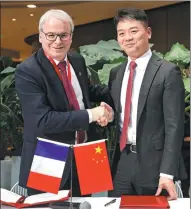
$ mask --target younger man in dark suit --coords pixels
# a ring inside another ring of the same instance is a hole
[[[166,190],[169,195],[169,199],[176,199],[177,197],[174,181],[172,180],[185,178],[185,173],[183,168],[183,163],[181,155],[181,148],[184,129],[184,86],[182,81],[180,69],[175,65],[160,58],[151,52],[149,45],[149,40],[151,37],[151,29],[148,24],[148,20],[144,11],[137,9],[128,8],[119,10],[115,18],[115,22],[117,33],[117,38],[120,46],[128,56],[128,61],[117,67],[111,70],[109,82],[109,86],[114,103],[116,112],[116,139],[120,143],[116,143],[116,156],[120,151],[120,157],[114,181],[114,187],[113,196],[120,196],[124,194],[133,195],[159,195]]]

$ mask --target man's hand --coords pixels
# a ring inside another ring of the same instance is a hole
[[[92,109],[91,110],[92,116],[92,120],[95,122],[101,120],[103,118],[109,118],[109,113],[105,107],[99,106],[97,107],[96,107]]]
[[[100,105],[101,106],[106,108],[109,113],[109,117],[108,119],[109,123],[111,121],[113,121],[114,117],[114,112],[111,106],[104,102],[101,102]]]
[[[175,185],[173,181],[173,180],[170,179],[166,177],[162,176],[161,176],[159,180],[159,185],[156,193],[155,196],[159,196],[162,191],[162,189],[168,190],[167,191],[169,195],[170,196],[166,199],[171,200],[175,200],[177,199],[177,195]]]
[[[104,117],[100,118],[97,122],[101,127],[102,125],[102,127],[107,125],[109,121],[110,122],[114,120],[113,119],[114,115],[113,110],[107,103],[103,102],[102,103],[101,101],[100,106],[105,108],[107,110],[109,114],[108,113],[108,117]]]
[[[184,140],[186,142],[190,142],[190,137],[185,137]]]

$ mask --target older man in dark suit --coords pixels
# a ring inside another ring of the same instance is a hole
[[[95,124],[91,123],[98,121],[102,126],[107,124],[108,120],[112,117],[111,112],[107,110],[102,106],[92,108],[91,102],[99,102],[104,101],[110,103],[112,102],[108,89],[100,86],[92,86],[89,81],[86,66],[83,57],[75,53],[68,53],[72,42],[72,38],[74,27],[71,17],[65,12],[61,10],[49,10],[40,18],[39,25],[39,40],[43,47],[27,59],[17,67],[15,78],[16,80],[16,88],[21,104],[24,121],[24,140],[22,153],[19,184],[24,187],[27,187],[27,181],[37,142],[37,137],[42,137],[48,139],[70,144],[81,143],[85,141],[98,139],[100,134],[96,132]],[[65,167],[60,189],[70,189],[70,182],[69,173],[70,169],[69,158]],[[80,196],[79,188],[76,171],[74,165],[73,182],[73,196]],[[29,188],[28,188],[29,195],[40,192]]]
[[[116,111],[116,140],[120,141],[116,145],[116,156],[120,151],[120,157],[114,181],[114,187],[113,196],[120,196],[124,194],[135,195],[155,195],[164,194],[166,189],[169,195],[169,199],[177,199],[174,181],[176,179],[181,179],[185,177],[184,167],[181,155],[181,147],[184,129],[184,86],[182,81],[180,69],[175,65],[160,58],[151,52],[149,45],[149,40],[151,37],[151,29],[148,25],[147,17],[144,11],[137,9],[128,8],[119,10],[115,20],[117,32],[117,38],[120,46],[128,56],[128,61],[110,71],[109,87],[113,98]]]

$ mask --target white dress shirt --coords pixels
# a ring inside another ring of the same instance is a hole
[[[130,121],[127,132],[127,143],[130,144],[136,144],[136,138],[137,132],[136,134],[137,120],[138,100],[139,98],[140,90],[144,75],[149,61],[152,55],[152,53],[150,49],[147,52],[137,59],[135,61],[137,65],[135,69],[133,85],[132,91],[131,104]],[[128,56],[128,62],[125,71],[122,83],[121,95],[120,99],[122,110],[120,117],[120,126],[122,132],[122,130],[124,119],[125,105],[126,99],[126,92],[128,83],[129,75],[129,67],[131,61],[132,61]],[[161,173],[160,176],[165,176],[171,178],[169,179],[173,179],[173,176]]]
[[[136,144],[136,134],[137,116],[138,102],[140,90],[143,78],[149,61],[152,55],[152,53],[150,49],[146,52],[146,53],[137,59],[135,61],[137,65],[137,66],[135,69],[133,85],[132,92],[131,103],[130,122],[129,126],[128,127],[127,134],[128,138],[127,143],[134,144]],[[124,75],[122,83],[121,96],[121,100],[120,98],[122,109],[122,110],[120,118],[120,124],[121,130],[122,130],[124,119],[125,106],[126,98],[126,92],[128,83],[129,75],[129,67],[131,61],[132,61],[128,56],[128,61]]]
[[[83,100],[83,96],[81,88],[77,77],[73,68],[71,64],[69,62],[71,74],[71,83],[75,93],[77,100],[79,104],[80,110],[81,110],[85,109],[85,108]],[[92,121],[93,116],[92,115],[91,111],[88,109],[85,110],[87,110],[89,117],[89,123],[93,122]],[[66,66],[67,76],[68,74],[68,64],[67,59],[68,61],[67,54],[64,60],[65,62],[66,60]],[[85,132],[85,138],[84,142],[88,141],[87,140],[87,132]],[[54,59],[53,59],[56,64],[57,65],[58,65],[60,61],[58,61]],[[77,131],[76,133],[76,138],[77,136]],[[74,142],[77,143],[77,141]]]
[[[83,101],[83,96],[81,88],[78,80],[74,70],[71,64],[70,63],[71,79],[71,83],[73,88],[76,95],[76,97],[80,107],[80,109],[85,109]],[[68,68],[67,55],[64,60],[65,62],[66,60],[66,66],[67,76],[68,74]],[[60,61],[54,60],[56,64],[57,65],[58,65]]]
[[[79,106],[81,110],[84,109],[85,109],[85,108],[83,100],[83,96],[81,88],[77,77],[73,68],[71,64],[69,63],[70,64],[71,78],[71,83],[75,93],[77,100],[79,104]],[[90,110],[88,108],[87,110],[89,117],[89,123],[93,122],[92,121],[92,114]],[[65,61],[67,62],[65,63],[68,64],[67,59],[68,61],[67,54],[64,60]],[[54,60],[56,64],[57,65],[58,65],[60,61],[58,61],[54,59]],[[68,74],[68,67],[66,64],[66,66],[67,76]]]

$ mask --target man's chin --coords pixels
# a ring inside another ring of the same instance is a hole
[[[60,61],[64,60],[65,56],[66,56],[66,52],[63,52],[58,54],[54,54],[53,53],[52,58],[58,61]]]
[[[130,57],[136,57],[137,55],[137,54],[136,50],[126,50],[125,53]]]

